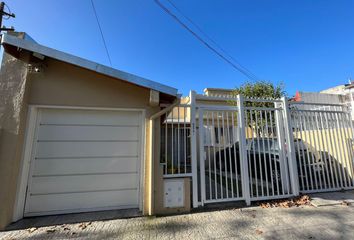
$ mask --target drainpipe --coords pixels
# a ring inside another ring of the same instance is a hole
[[[150,176],[149,182],[148,185],[148,215],[152,215],[153,213],[152,208],[153,210],[153,196],[154,188],[153,190],[154,177],[153,172],[154,174],[153,168],[154,170],[154,141],[153,143],[154,138],[153,134],[154,124],[154,120],[171,110],[175,107],[180,104],[180,101],[181,95],[177,95],[177,98],[171,105],[156,113],[151,116],[149,122],[149,134],[150,150],[149,155],[150,163],[148,171]]]

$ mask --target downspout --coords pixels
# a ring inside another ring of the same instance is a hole
[[[148,215],[152,215],[153,213],[152,208],[153,210],[153,191],[154,177],[153,173],[154,165],[154,141],[153,143],[154,138],[153,134],[154,124],[154,120],[159,117],[171,110],[175,107],[180,104],[180,99],[181,95],[178,95],[176,100],[169,106],[151,116],[149,122],[149,133],[150,151],[149,155],[150,161],[150,166],[148,170],[150,175],[148,187]]]

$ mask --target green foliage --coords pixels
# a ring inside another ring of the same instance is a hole
[[[233,93],[235,96],[240,94],[247,98],[273,99],[279,99],[283,97],[286,97],[286,93],[284,89],[284,84],[274,84],[270,82],[264,81],[258,81],[256,82],[247,82],[234,90]],[[269,112],[253,111],[250,110],[245,113],[248,127],[250,127],[259,135],[262,133],[266,135],[270,135],[268,133],[269,129],[265,129],[265,125],[268,121],[267,127],[270,123],[275,124],[274,113],[272,116]],[[245,107],[262,107],[273,108],[275,103],[271,102],[259,102],[245,101],[244,104]],[[232,101],[231,104],[236,105],[236,101]],[[258,124],[255,123],[255,119],[258,119]]]
[[[278,99],[287,95],[284,89],[284,84],[282,83],[276,85],[270,82],[264,81],[258,81],[256,82],[247,82],[242,85],[239,87],[235,88],[233,94],[236,95],[240,94],[247,98],[265,98]],[[252,103],[246,102],[246,106],[266,107],[270,107],[268,103]]]
[[[244,96],[246,98],[251,98],[272,99],[280,99],[280,98],[285,96],[286,98],[286,92],[284,89],[284,84],[282,83],[276,85],[270,82],[266,81],[259,81],[255,82],[247,82],[242,85],[241,86],[234,89],[233,94],[235,96],[239,95],[239,94]],[[252,106],[255,107],[273,107],[275,106],[271,103],[262,103],[245,101],[245,106],[248,107]],[[230,104],[235,105],[236,105],[236,101],[230,101]]]

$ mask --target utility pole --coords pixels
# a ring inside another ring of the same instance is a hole
[[[13,27],[9,28],[7,28],[4,26],[2,26],[2,21],[4,16],[7,16],[8,18],[13,17],[11,18],[15,18],[15,14],[9,12],[5,12],[4,9],[6,4],[3,2],[1,2],[0,5],[0,34],[3,31],[14,31],[14,28]]]

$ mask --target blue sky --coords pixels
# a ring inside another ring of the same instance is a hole
[[[274,0],[228,0],[212,1],[172,0],[176,5],[235,58],[261,79],[277,83],[283,81],[290,96],[297,90],[306,91],[317,91],[347,82],[350,77],[354,78],[354,1],[350,0],[333,1],[321,0],[298,0],[294,1]],[[125,71],[178,88],[181,93],[187,94],[190,89],[200,92],[207,87],[215,87],[232,88],[245,82],[248,79],[222,60],[198,41],[157,6],[153,0],[94,0],[112,60],[113,67]],[[41,44],[104,64],[109,65],[91,5],[90,0],[30,0],[7,0],[6,2],[17,15],[16,19],[3,22],[8,26],[14,25],[17,31],[25,31]],[[160,2],[167,4],[166,0]]]

